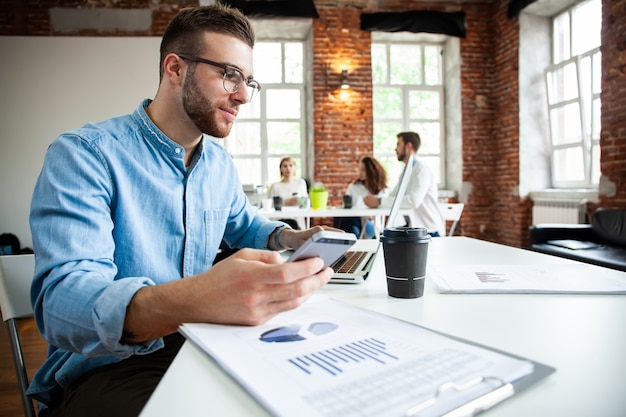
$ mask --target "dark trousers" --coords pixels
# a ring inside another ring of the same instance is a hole
[[[184,342],[184,337],[177,333],[165,337],[165,348],[147,355],[136,355],[117,363],[94,369],[81,377],[62,390],[62,398],[47,410],[46,417],[135,417],[139,414]]]

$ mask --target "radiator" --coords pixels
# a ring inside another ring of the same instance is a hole
[[[586,199],[558,199],[538,198],[533,200],[532,219],[533,224],[548,223],[580,224],[586,222]]]

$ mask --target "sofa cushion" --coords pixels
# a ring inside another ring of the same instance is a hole
[[[626,247],[626,210],[622,209],[611,209],[599,208],[594,213],[592,223],[592,228],[595,234],[605,242],[621,246]]]
[[[532,250],[548,254],[566,258],[583,262],[615,269],[622,271],[626,271],[626,248],[617,246],[602,245],[585,249],[570,249],[560,246],[553,245],[548,243],[532,244]]]

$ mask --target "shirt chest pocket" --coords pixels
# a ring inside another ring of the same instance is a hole
[[[225,230],[230,210],[226,208],[222,209],[214,209],[204,212],[205,259],[205,262],[209,267],[217,253],[217,251],[220,246]]]

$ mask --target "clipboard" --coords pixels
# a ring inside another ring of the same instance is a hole
[[[556,371],[552,367],[514,355],[332,299],[320,299],[315,296],[298,309],[283,313],[262,326],[252,327],[205,324],[183,324],[178,330],[230,376],[271,414],[282,417],[297,415],[302,417],[343,416],[353,415],[382,417],[391,416],[418,417],[475,415],[509,398]],[[422,371],[413,372],[415,354],[430,353],[431,347],[477,355],[491,363],[492,367],[478,370],[475,374],[449,378],[447,373],[436,386],[426,382],[422,387],[416,386],[419,396],[394,400],[385,393],[380,401],[390,400],[391,406],[377,403],[378,387],[367,388],[370,380],[384,381],[391,375],[393,382],[412,386],[401,372],[420,378]],[[358,339],[363,334],[374,334],[372,345],[362,345],[364,359],[348,365],[340,357],[334,365],[330,359],[334,347],[340,352],[346,340]],[[365,399],[344,398],[341,410],[319,406],[318,400],[330,403],[336,392],[353,396],[350,384],[360,385]],[[317,326],[297,326],[313,319]],[[357,400],[366,405],[352,406],[350,401]],[[378,348],[380,356],[366,357]],[[421,346],[413,344],[416,339]]]

